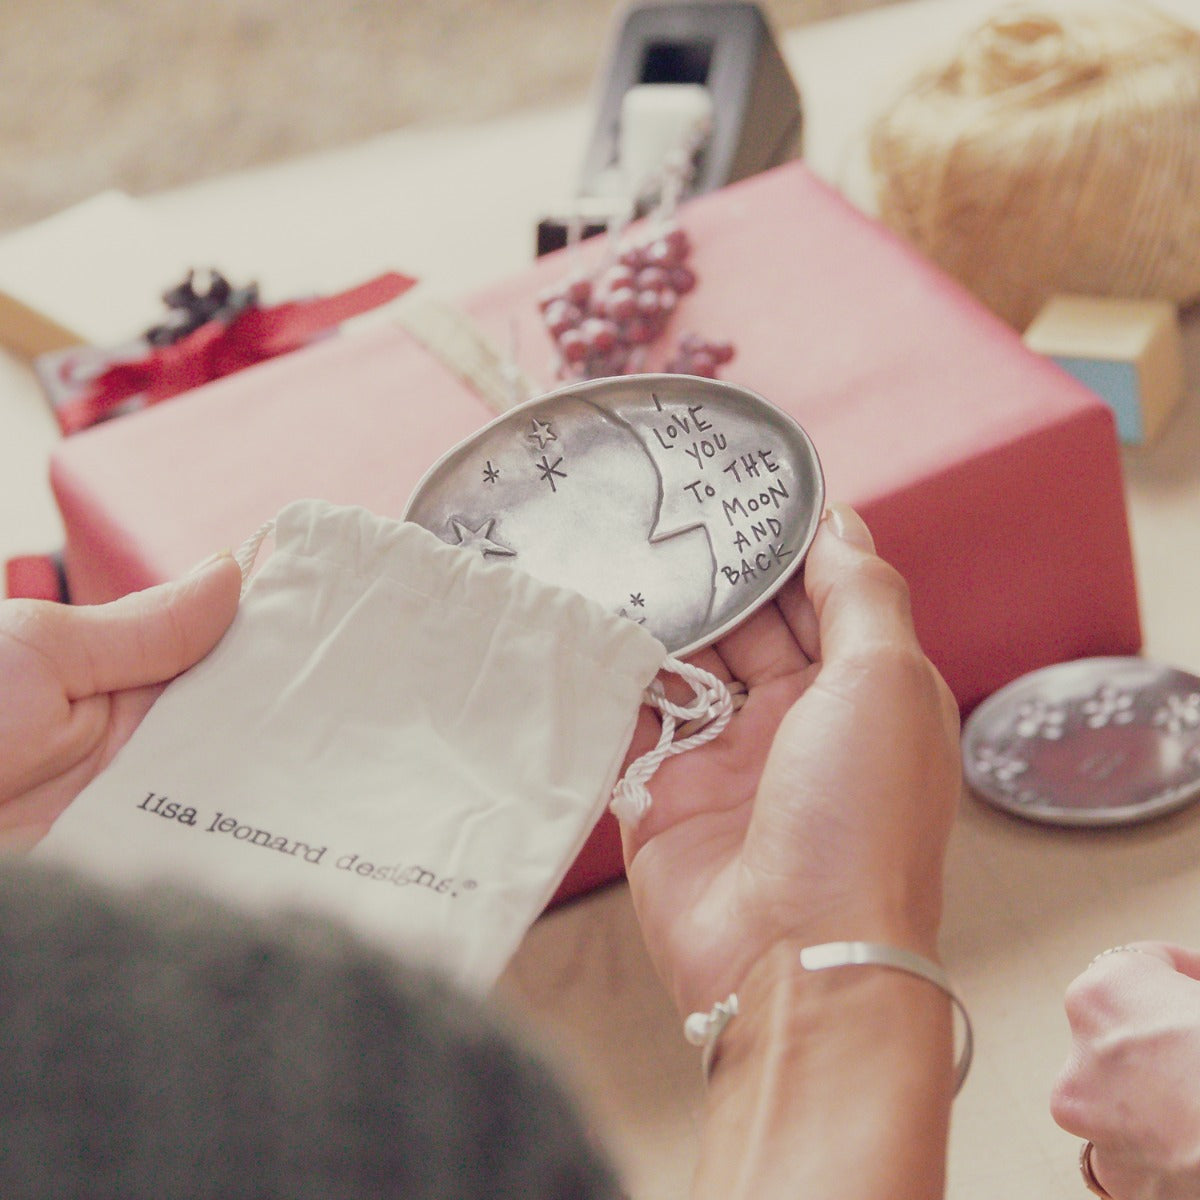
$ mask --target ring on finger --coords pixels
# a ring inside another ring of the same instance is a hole
[[[1081,1148],[1079,1162],[1080,1172],[1086,1187],[1095,1195],[1107,1200],[1113,1200],[1111,1194],[1100,1184],[1095,1175],[1092,1164],[1093,1142],[1088,1139]]]

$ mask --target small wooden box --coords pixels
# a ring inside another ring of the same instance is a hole
[[[1027,346],[1048,357],[1103,398],[1115,412],[1120,439],[1129,445],[1153,442],[1182,395],[1183,381],[1181,338],[1175,308],[1166,300],[1130,300],[1059,294],[1048,302],[1023,335]]]

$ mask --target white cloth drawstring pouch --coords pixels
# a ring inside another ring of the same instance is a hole
[[[672,659],[652,634],[575,592],[543,583],[513,565],[486,561],[477,551],[447,545],[421,527],[318,501],[300,501],[285,508],[270,526],[275,546],[247,585],[235,623],[210,655],[167,687],[125,747],[59,818],[35,852],[123,884],[164,881],[196,887],[252,909],[302,908],[331,914],[389,949],[430,961],[472,990],[488,989],[553,894],[611,797],[622,816],[635,821],[650,800],[644,785],[661,759],[716,736],[729,718],[729,694],[716,678]],[[662,736],[614,788],[644,699],[662,712]],[[656,677],[663,668],[679,672],[694,685],[694,704],[670,705]],[[676,721],[712,717],[700,734],[675,742]],[[266,528],[238,557],[247,573]]]

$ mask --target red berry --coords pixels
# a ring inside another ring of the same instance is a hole
[[[627,286],[618,288],[607,294],[604,300],[603,308],[604,314],[616,321],[623,321],[634,315],[637,310],[637,295],[632,288]]]
[[[648,266],[637,272],[636,286],[639,291],[660,291],[670,286],[670,276],[662,267]]]
[[[667,268],[679,265],[682,261],[682,256],[666,238],[660,238],[649,245],[646,250],[646,260],[650,265],[662,268]]]
[[[697,350],[688,357],[688,373],[705,378],[713,378],[716,373],[716,363],[711,353],[703,350]]]
[[[697,278],[694,272],[688,267],[680,265],[671,268],[669,272],[670,286],[681,295],[689,293],[696,286]]]
[[[566,332],[575,328],[582,316],[578,308],[563,299],[555,300],[544,312],[543,317],[547,329],[553,338],[560,339]]]
[[[592,295],[592,284],[589,278],[578,276],[568,281],[564,291],[565,297],[572,303],[581,308],[586,306]]]
[[[732,360],[735,354],[735,348],[732,342],[725,340],[709,341],[706,349],[712,356],[717,365],[723,364]]]
[[[617,343],[617,328],[613,322],[599,317],[588,317],[582,323],[579,330],[587,345],[589,355],[604,354],[611,350]]]
[[[633,285],[635,274],[634,269],[626,265],[614,265],[608,269],[600,279],[601,290],[608,293],[624,288],[628,288]]]
[[[581,363],[588,355],[588,343],[583,334],[577,329],[567,329],[558,340],[559,350],[564,360],[568,363]]]
[[[661,240],[667,243],[675,256],[675,262],[682,262],[689,252],[691,247],[690,238],[682,227],[674,225],[663,232]]]
[[[643,317],[634,317],[624,327],[625,340],[634,345],[643,345],[651,341],[657,332],[655,323]]]
[[[652,317],[658,315],[662,309],[660,294],[654,290],[645,290],[637,292],[636,303],[637,312],[644,317]]]
[[[637,246],[629,246],[622,250],[618,259],[620,263],[634,270],[638,270],[645,265],[644,248]]]

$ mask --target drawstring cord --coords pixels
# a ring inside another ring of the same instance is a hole
[[[274,530],[276,521],[272,519],[265,522],[252,534],[245,540],[235,553],[234,557],[241,571],[243,580],[241,592],[243,596],[249,583],[250,573],[263,542]]]
[[[693,696],[691,703],[681,705],[668,700],[660,680],[656,678],[644,692],[644,701],[659,711],[662,725],[656,746],[632,762],[613,790],[610,809],[620,820],[635,824],[645,815],[651,804],[651,797],[646,786],[665,759],[712,741],[726,728],[736,704],[726,684],[716,676],[692,664],[668,656],[664,661],[663,670],[676,675],[692,686]],[[275,530],[274,519],[262,524],[239,548],[234,556],[243,575],[242,594],[248,586],[251,570],[264,540]],[[676,735],[681,729],[685,735],[676,740]]]
[[[646,785],[667,758],[697,747],[714,739],[726,728],[733,711],[733,703],[728,687],[716,676],[692,664],[669,657],[663,663],[664,670],[677,675],[693,687],[693,701],[685,705],[676,704],[667,699],[661,682],[656,678],[644,693],[646,703],[657,709],[661,715],[662,726],[657,745],[634,761],[613,789],[610,809],[621,821],[636,824],[650,808],[651,797]],[[674,735],[681,724],[704,721],[696,732],[677,740]]]

